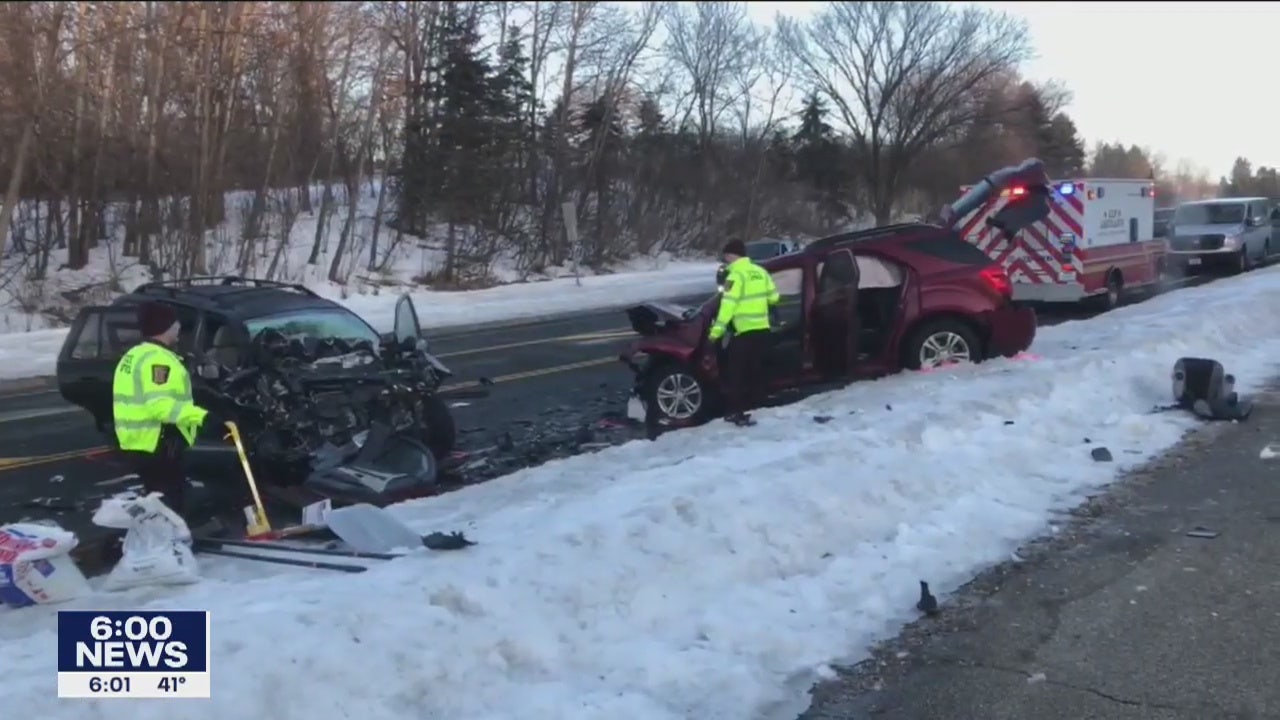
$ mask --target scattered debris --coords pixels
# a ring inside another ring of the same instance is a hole
[[[1047,680],[1046,674],[1042,672],[1037,672],[1028,676],[1027,681],[1028,684],[1032,684],[1044,682]]]
[[[433,532],[422,537],[423,545],[431,550],[442,551],[463,549],[476,543],[467,539],[460,530],[446,534],[442,532]]]
[[[890,404],[886,404],[885,407],[886,410],[891,411],[893,410],[892,406]]]
[[[813,422],[820,424],[825,424],[831,421],[833,418],[832,416],[824,415],[818,415],[813,417]]]
[[[1091,450],[1091,458],[1096,461],[1101,462],[1110,462],[1114,459],[1111,453],[1106,447],[1099,446]]]
[[[513,437],[510,431],[505,431],[500,437],[497,444],[497,450],[504,452],[509,452],[515,449],[515,445]]]
[[[1202,419],[1242,421],[1248,418],[1253,408],[1252,402],[1239,396],[1235,391],[1235,376],[1226,373],[1220,362],[1205,358],[1182,357],[1176,361],[1172,373],[1172,388],[1176,406],[1190,411]]]
[[[933,616],[939,613],[939,605],[936,597],[930,592],[929,587],[926,581],[919,581],[920,589],[920,598],[916,605],[916,609],[928,616]]]
[[[1196,526],[1193,530],[1187,532],[1184,534],[1188,537],[1200,539],[1216,539],[1220,534],[1220,532],[1212,531],[1200,526]]]
[[[1280,443],[1269,443],[1260,451],[1259,458],[1263,460],[1268,460],[1280,457]]]
[[[1012,420],[1004,420],[1003,423],[1006,426],[1010,426],[1015,424],[1016,423]]]

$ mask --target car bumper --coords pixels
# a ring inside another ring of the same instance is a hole
[[[1236,262],[1240,249],[1236,248],[1225,248],[1214,250],[1172,251],[1167,254],[1170,263],[1176,266],[1189,268],[1207,265],[1221,265]]]
[[[988,353],[990,357],[1011,357],[1029,349],[1035,338],[1037,327],[1037,318],[1034,309],[1011,304],[990,312],[988,318],[988,326],[990,330]]]
[[[1078,302],[1087,295],[1083,285],[1079,283],[1064,282],[1062,283],[1013,283],[1013,298],[1017,302],[1068,303]]]

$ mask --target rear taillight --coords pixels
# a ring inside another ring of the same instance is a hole
[[[1007,299],[1012,299],[1012,284],[1005,270],[1000,265],[991,265],[980,271],[979,275],[984,282],[998,295]]]

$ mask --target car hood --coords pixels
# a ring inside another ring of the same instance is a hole
[[[641,336],[649,337],[674,331],[679,326],[686,325],[697,320],[696,308],[675,303],[657,302],[647,302],[628,308],[626,312],[633,330]]]
[[[1240,223],[1234,224],[1213,224],[1179,225],[1173,226],[1173,236],[1178,238],[1197,237],[1202,235],[1217,234],[1230,236],[1242,234],[1244,228]]]

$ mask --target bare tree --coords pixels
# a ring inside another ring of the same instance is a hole
[[[806,23],[779,16],[778,28],[796,58],[806,80],[832,102],[853,142],[869,206],[878,223],[889,222],[909,165],[931,146],[951,141],[967,126],[984,120],[982,113],[987,109],[974,92],[992,78],[1013,69],[1030,54],[1025,23],[1006,14],[975,7],[960,8],[936,2],[861,2],[832,3]]]
[[[737,80],[750,71],[756,43],[761,39],[758,32],[748,21],[745,3],[702,0],[694,3],[673,3],[667,6],[664,25],[667,35],[667,53],[690,84],[692,99],[690,111],[696,124],[700,147],[708,148],[722,118],[743,94]]]

